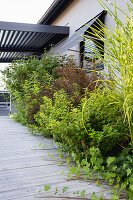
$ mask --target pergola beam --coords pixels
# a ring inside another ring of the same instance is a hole
[[[22,58],[25,57],[29,58],[29,56],[34,55],[40,56],[44,53],[44,49],[49,50],[51,45],[55,45],[57,44],[64,39],[68,37],[69,33],[69,27],[61,26],[42,25],[40,24],[28,24],[22,23],[6,22],[0,21],[0,62],[12,62],[13,60],[17,60]]]
[[[8,59],[0,59],[0,63],[10,63],[14,61],[15,60],[19,60],[21,58],[13,59],[15,58],[10,59],[6,58]]]
[[[35,54],[42,54],[44,51],[44,49],[35,49],[21,48],[15,48],[17,47],[11,48],[12,47],[6,48],[7,47],[4,48],[0,47],[0,52],[33,52]]]
[[[13,31],[31,32],[38,33],[44,33],[61,34],[67,34],[68,36],[69,32],[69,27],[61,26],[44,25],[38,24],[34,24],[22,23],[10,22],[6,22],[0,21],[0,30]]]

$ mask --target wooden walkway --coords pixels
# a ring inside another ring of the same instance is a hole
[[[10,107],[11,106],[2,106],[0,103],[0,116],[8,116],[9,115]]]
[[[102,190],[101,187],[99,187],[94,183],[90,181],[86,182],[83,180],[72,180],[67,177],[68,167],[63,157],[62,161],[61,159],[62,165],[61,166],[58,150],[52,139],[46,139],[39,135],[34,135],[29,133],[25,126],[23,126],[11,119],[7,116],[0,116],[0,200],[39,200],[43,199],[47,200],[62,199],[74,197],[73,200],[81,195],[74,195],[73,192],[86,190],[86,195],[89,199],[94,191],[99,195]],[[110,199],[110,195],[107,191],[107,188],[104,188],[104,195],[105,199]],[[50,185],[52,189],[47,192],[44,191],[44,185]],[[63,193],[62,190],[65,186],[69,188],[66,193]],[[55,195],[56,187],[58,187],[59,192]],[[83,197],[79,199],[84,199]],[[62,173],[64,170],[64,174]]]

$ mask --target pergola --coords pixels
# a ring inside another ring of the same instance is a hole
[[[43,54],[44,50],[44,49],[49,50],[51,47],[51,45],[55,45],[67,37],[68,37],[69,33],[69,27],[61,26],[44,25],[40,24],[30,24],[22,23],[6,22],[0,21],[0,62],[3,63],[12,62],[13,60],[17,60],[22,58],[25,57],[27,58],[33,55],[35,55],[39,56]]]

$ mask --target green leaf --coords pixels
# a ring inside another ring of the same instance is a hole
[[[131,191],[133,192],[133,184],[129,184],[131,185],[129,186]]]
[[[60,173],[62,174],[60,175],[63,175],[65,171],[64,171]]]
[[[116,176],[116,174],[111,172],[107,171],[105,174],[106,181],[107,180],[111,178],[115,178]]]
[[[69,172],[67,176],[69,178],[71,178],[72,176]]]
[[[43,148],[45,149],[46,148],[46,144],[42,146],[44,147]]]
[[[42,143],[40,142],[41,143],[37,146],[41,146]]]
[[[67,162],[68,165],[70,162],[70,158],[68,156],[66,160]]]
[[[85,175],[84,180],[87,181],[87,177],[89,176]]]
[[[113,166],[115,167],[112,167],[112,169],[114,172],[117,168],[117,166]]]
[[[86,196],[85,195],[86,190],[82,190],[84,191],[81,191],[81,196],[82,198]]]
[[[108,166],[115,161],[115,157],[108,157],[107,162],[107,164]]]
[[[62,164],[62,162],[58,162],[58,166],[61,166]]]
[[[70,188],[69,187],[65,187],[62,189],[62,193],[68,192],[66,191]]]
[[[119,200],[119,197],[116,193],[114,196],[113,194],[112,200]]]
[[[114,183],[114,179],[109,179],[109,185],[112,185]]]
[[[61,158],[63,158],[63,154],[62,153],[58,156]]]
[[[133,198],[133,191],[129,191],[128,193],[129,197],[129,200],[132,200]]]
[[[58,187],[56,187],[56,192],[54,194],[56,195],[58,192]]]
[[[127,176],[129,176],[132,172],[130,168],[129,168],[125,171],[127,172]]]
[[[81,163],[82,167],[83,166],[87,164],[87,159],[83,159]]]
[[[75,191],[77,192],[73,192],[73,194],[80,194],[80,191]]]
[[[121,185],[120,191],[126,188],[127,184],[126,182],[123,182]]]
[[[44,189],[46,192],[50,190],[51,188],[51,186],[49,185],[44,185]]]
[[[72,174],[76,174],[75,173],[77,169],[77,167],[73,166],[69,168],[69,170]]]
[[[96,196],[94,191],[92,197],[91,195],[91,200],[96,200]]]

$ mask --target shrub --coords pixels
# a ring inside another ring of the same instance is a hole
[[[71,103],[68,99],[69,99],[66,93],[62,90],[60,90],[54,94],[54,100],[53,104],[51,99],[47,97],[44,97],[44,104],[40,106],[40,110],[36,115],[36,120],[39,126],[38,125],[39,129],[45,136],[45,130],[49,130],[53,136],[53,137],[56,141],[61,142],[69,151],[73,151],[80,153],[81,151],[83,152],[81,141],[84,140],[86,133],[82,123],[82,115],[81,108],[74,108]]]
[[[58,90],[63,89],[67,94],[70,98],[74,106],[77,106],[80,102],[82,97],[83,98],[85,95],[87,87],[88,89],[88,95],[89,93],[89,92],[94,90],[99,86],[100,82],[97,83],[95,82],[101,78],[96,71],[88,74],[87,73],[86,71],[80,68],[78,68],[74,65],[71,64],[73,63],[69,63],[69,65],[68,65],[63,68],[60,67],[56,68],[56,72],[59,76],[58,81],[57,79],[54,86],[55,90]]]
[[[88,99],[83,100],[83,121],[86,129],[86,133],[89,134],[93,144],[95,147],[99,147],[102,153],[102,155],[106,156],[110,155],[111,156],[119,154],[124,146],[125,147],[129,144],[130,140],[129,133],[128,125],[128,121],[123,118],[125,118],[123,109],[119,103],[119,99],[118,98],[116,103],[116,99],[113,98],[113,91],[109,89],[105,88],[103,90],[99,89],[94,93],[91,93],[90,98]]]
[[[59,55],[53,56],[53,54],[51,53],[47,53],[45,52],[41,60],[39,60],[35,57],[32,57],[27,60],[19,60],[13,63],[7,68],[3,71],[4,78],[8,89],[11,92],[15,102],[16,102],[16,110],[17,108],[16,118],[19,122],[22,118],[23,123],[27,123],[23,121],[27,120],[28,123],[32,124],[35,122],[34,118],[34,114],[35,114],[39,111],[40,107],[40,106],[43,102],[43,96],[47,96],[53,99],[54,90],[53,85],[54,79],[55,81],[58,77],[57,73],[53,70],[57,67],[64,67],[69,63],[71,59],[68,57],[63,56]]]
[[[105,88],[102,91],[99,87],[96,91],[91,93],[89,98],[83,98],[81,103],[76,109],[69,101],[68,95],[62,90],[59,91],[54,94],[54,102],[49,98],[45,96],[43,99],[43,105],[41,105],[40,110],[35,116],[38,125],[36,129],[46,136],[53,136],[54,139],[59,142],[61,149],[70,153],[75,161],[78,163],[78,167],[74,167],[74,174],[79,174],[79,166],[82,166],[85,173],[85,181],[89,175],[89,178],[94,178],[95,176],[94,170],[104,177],[109,183],[109,185],[114,185],[114,199],[119,199],[119,196],[117,190],[123,191],[124,192],[128,190],[129,196],[132,196],[132,174],[133,170],[132,165],[133,162],[132,157],[132,146],[129,145],[130,139],[128,126],[128,122],[124,120],[124,114],[123,110],[113,97],[111,89]],[[73,171],[73,167],[69,169]]]
[[[50,131],[56,141],[61,142],[64,147],[80,155],[82,151],[82,157],[89,155],[88,149],[92,146],[99,147],[103,156],[113,156],[118,154],[122,151],[123,147],[127,147],[130,141],[128,126],[128,122],[124,120],[124,114],[123,110],[120,105],[116,103],[112,97],[112,91],[105,88],[104,90],[98,89],[94,92],[90,94],[90,98],[82,98],[82,104],[75,108],[69,100],[68,96],[62,89],[54,94],[54,103],[50,98],[46,97],[43,98],[43,105],[41,105],[40,110],[36,116],[36,120],[41,131],[44,130]]]
[[[73,58],[57,55],[55,56],[51,53],[44,53],[44,54],[41,60],[39,60],[35,57],[32,57],[27,60],[20,60],[13,64],[5,70],[3,72],[7,86],[7,87],[11,92],[13,97],[17,104],[16,107],[18,111],[16,114],[16,119],[20,121],[22,119],[24,124],[26,119],[30,125],[35,123],[35,119],[34,116],[40,109],[41,104],[43,104],[43,97],[46,96],[52,99],[54,103],[54,93],[62,89],[66,92],[69,97],[69,99],[75,107],[79,104],[81,99],[85,94],[87,86],[89,91],[93,91],[97,85],[95,81],[99,79],[98,74],[94,72],[88,75],[87,76],[87,72],[81,69],[77,68],[74,62]],[[22,114],[23,118],[21,118]]]
[[[51,99],[45,96],[43,98],[43,103],[40,107],[40,110],[35,116],[36,121],[38,126],[35,128],[38,130],[43,134],[46,136],[47,135],[47,131],[51,133],[49,134],[52,135],[56,140],[61,141],[61,135],[58,135],[58,132],[62,133],[61,132],[61,130],[58,130],[55,135],[55,130],[52,128],[55,124],[56,123],[62,122],[62,120],[66,115],[67,117],[67,113],[69,110],[70,104],[67,100],[67,95],[63,92],[65,91],[61,90],[54,94],[54,106]]]

